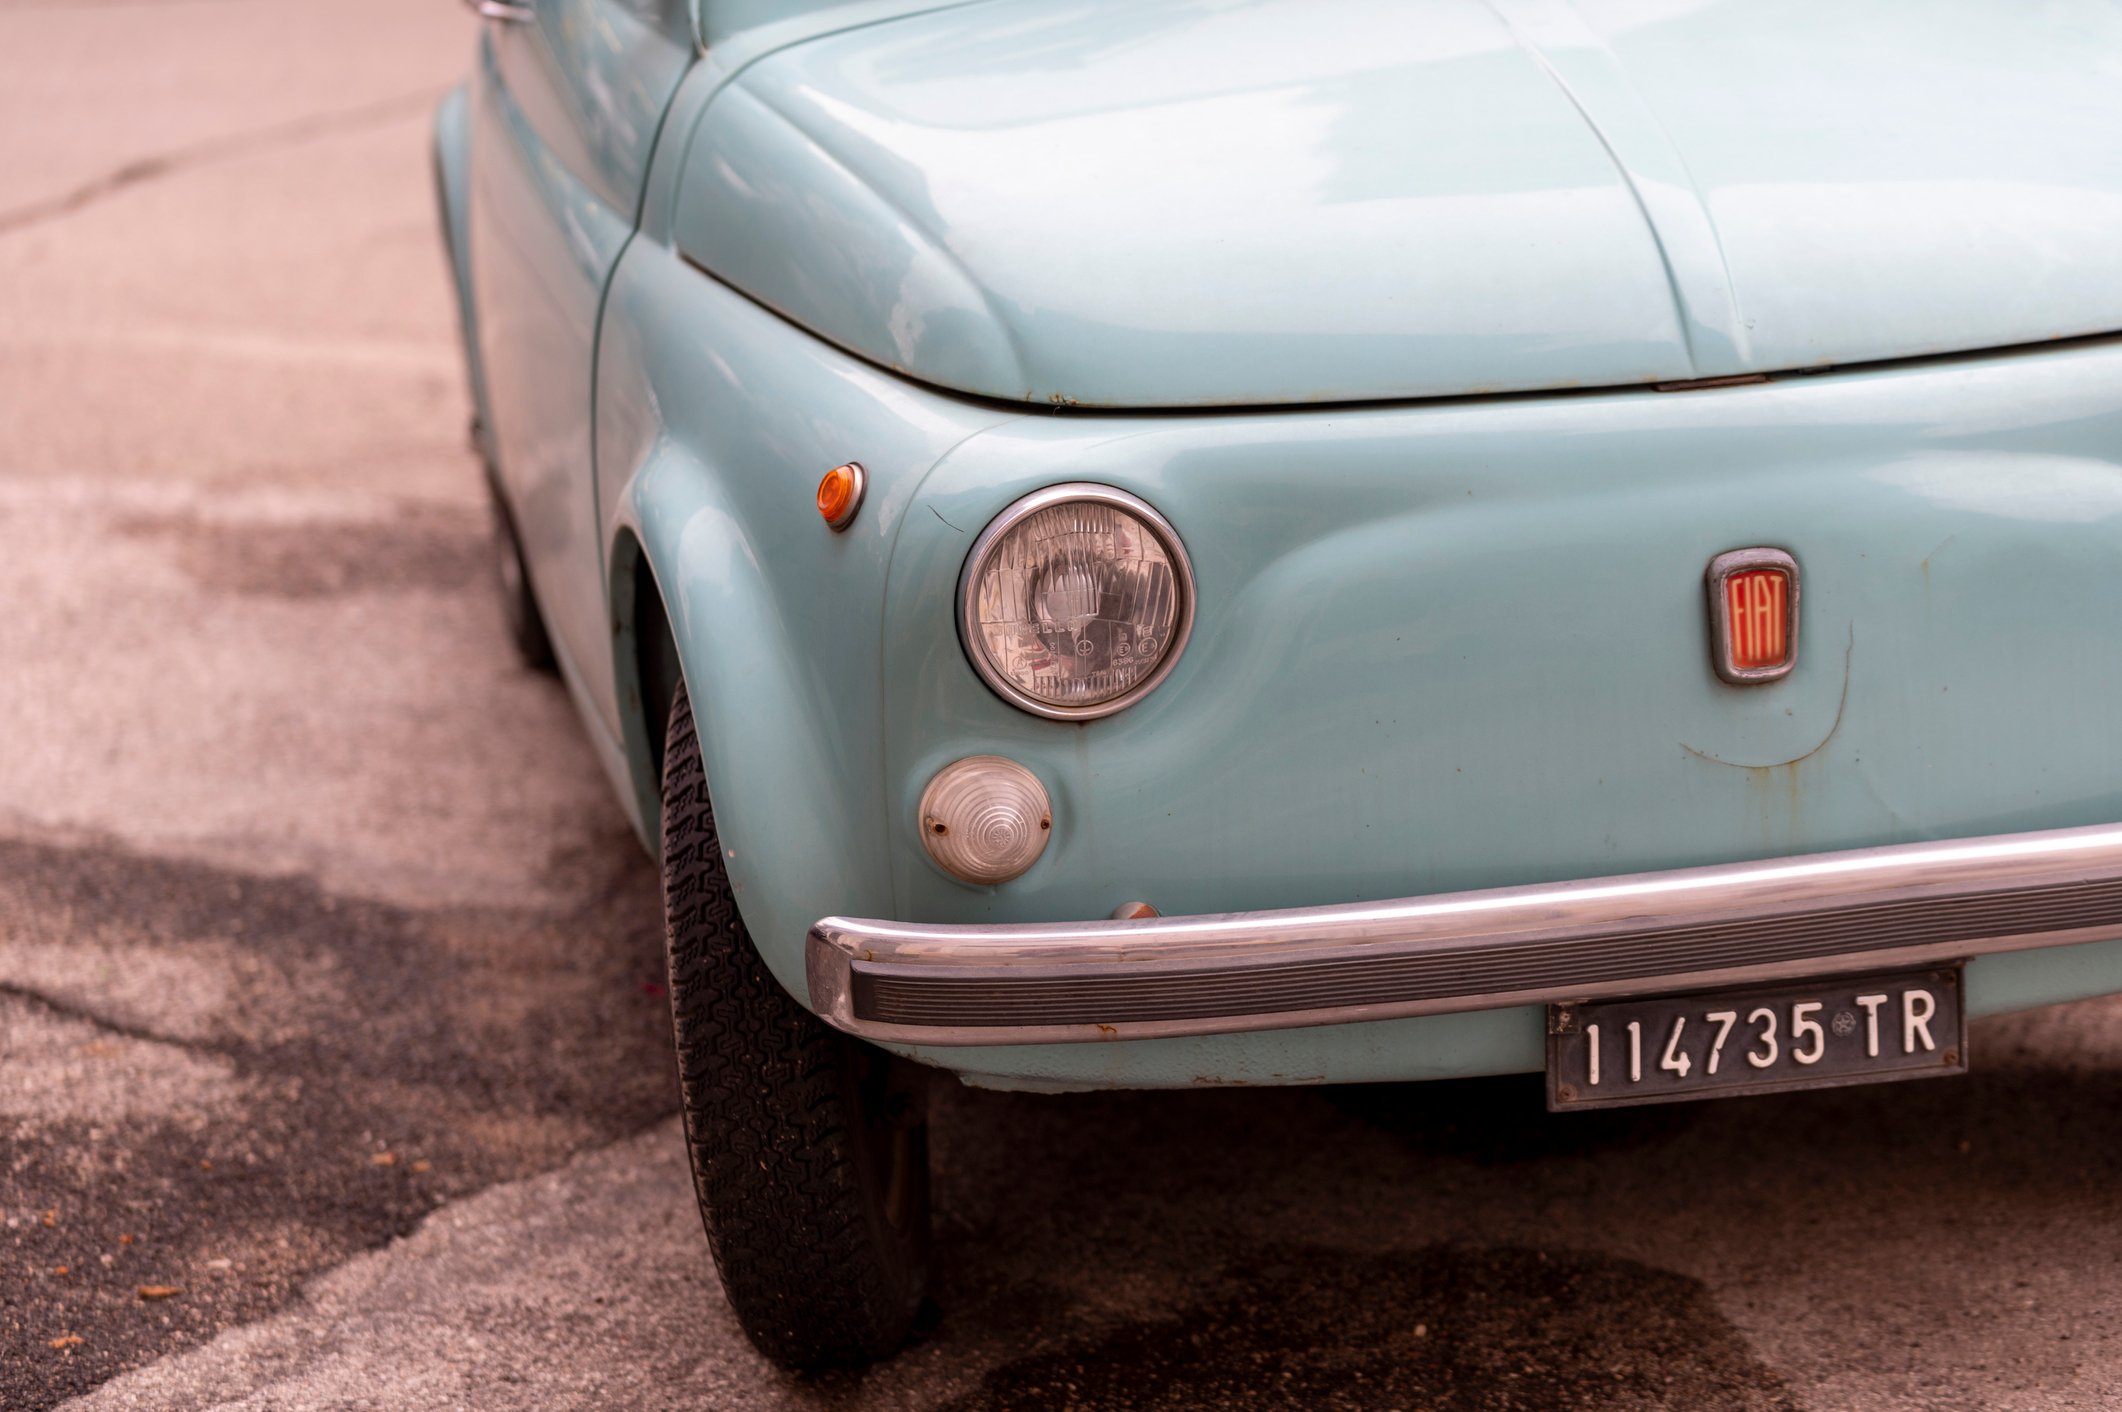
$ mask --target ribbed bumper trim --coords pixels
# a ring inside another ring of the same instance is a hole
[[[806,962],[813,1007],[833,1025],[870,1038],[925,1045],[1042,1043],[1296,1027],[1787,978],[2122,936],[2122,826],[2099,826],[1320,908],[1141,920],[967,927],[828,917],[811,928]]]

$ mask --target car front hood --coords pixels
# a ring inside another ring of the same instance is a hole
[[[1478,0],[1283,0],[1243,5],[1184,0],[993,0],[833,34],[770,54],[746,68],[709,105],[689,155],[673,232],[684,253],[721,279],[828,339],[927,383],[991,397],[1068,405],[1155,407],[1298,404],[1688,380],[1994,347],[2122,329],[2122,12],[2106,0],[2001,6],[1940,0],[1878,0],[1865,6],[1747,0]]]

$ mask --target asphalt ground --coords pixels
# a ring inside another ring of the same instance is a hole
[[[938,1305],[908,1352],[871,1371],[797,1379],[769,1368],[745,1345],[716,1288],[675,1133],[654,875],[613,805],[559,687],[513,663],[489,598],[487,533],[428,184],[425,113],[467,61],[471,23],[447,0],[0,0],[0,1407],[187,1408],[2107,1408],[2122,1400],[2122,1002],[2097,1001],[1976,1024],[1969,1079],[1550,1119],[1534,1079],[1368,1089],[1031,1096],[937,1090]]]

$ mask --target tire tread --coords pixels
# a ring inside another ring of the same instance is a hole
[[[862,1117],[851,1074],[853,1040],[821,1022],[774,979],[749,939],[735,901],[712,811],[691,705],[682,686],[675,695],[669,722],[663,786],[663,866],[671,995],[686,1138],[708,1242],[728,1298],[748,1336],[767,1355],[791,1367],[869,1360],[895,1350],[909,1331],[921,1297],[925,1212],[910,1243],[881,1223],[862,1150]]]

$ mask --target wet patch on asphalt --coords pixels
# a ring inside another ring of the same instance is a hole
[[[174,547],[179,565],[207,591],[302,600],[375,592],[462,592],[478,584],[491,570],[491,530],[484,515],[458,509],[422,506],[402,508],[394,518],[374,521],[218,521],[193,515],[129,516],[116,523],[120,533],[136,538],[168,540]]]
[[[405,1232],[442,1201],[541,1170],[657,1121],[674,1109],[655,875],[628,837],[614,835],[609,849],[572,858],[571,895],[599,899],[565,914],[464,909],[423,912],[328,894],[303,877],[265,877],[135,855],[118,847],[72,848],[0,840],[0,1021],[34,1058],[0,1070],[0,1349],[0,1407],[39,1408],[285,1303],[305,1278]],[[165,1018],[147,996],[110,983],[134,951],[169,967],[195,951],[230,979],[201,1002],[172,986]],[[57,961],[70,947],[80,962],[74,975]]]
[[[951,1412],[1111,1409],[1115,1412],[1188,1412],[1192,1409],[1529,1409],[1792,1409],[1795,1405],[1696,1280],[1622,1259],[1582,1251],[1435,1246],[1409,1251],[1355,1252],[1307,1247],[1265,1251],[1226,1269],[1168,1315],[1128,1323],[1005,1363],[986,1374],[977,1390],[946,1405]]]

